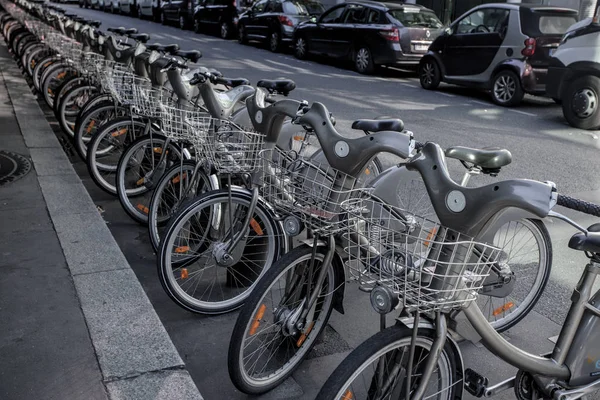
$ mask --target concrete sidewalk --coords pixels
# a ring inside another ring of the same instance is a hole
[[[33,167],[27,175],[16,181],[0,186],[0,322],[0,398],[4,400],[21,399],[202,399],[184,364],[127,261],[113,238],[104,221],[68,160],[4,42],[0,39],[0,149],[18,153],[31,160]]]

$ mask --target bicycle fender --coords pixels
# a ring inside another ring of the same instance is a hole
[[[464,382],[464,361],[460,350],[458,344],[451,335],[450,329],[445,341],[450,345],[456,364],[456,382]],[[403,318],[396,318],[396,324],[412,329],[414,325],[414,319],[411,317],[405,317]],[[424,318],[419,318],[419,328],[436,330],[434,324],[428,319]],[[463,389],[464,385],[461,383],[456,385],[456,391],[454,395],[454,400],[460,400],[463,396]]]
[[[479,241],[489,243],[493,243],[495,235],[499,228],[511,221],[515,221],[523,219],[530,219],[541,220],[538,216],[525,210],[514,207],[510,207],[502,210],[493,216],[483,227],[476,238]]]
[[[336,251],[333,258],[332,263],[334,270],[335,281],[334,288],[336,288],[333,295],[333,308],[344,316],[345,312],[343,305],[345,291],[346,277],[346,272],[344,267],[344,263],[338,251]],[[307,239],[298,241],[312,248],[314,245],[314,239]],[[317,243],[317,247],[323,247],[328,246],[326,242],[318,239]]]

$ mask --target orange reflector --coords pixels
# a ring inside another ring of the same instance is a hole
[[[52,89],[48,88],[48,93],[51,95],[53,95],[53,93]]]
[[[259,309],[254,320],[250,329],[249,334],[250,336],[255,334],[260,324],[260,319],[262,319],[266,310],[266,305],[262,304]]]
[[[181,279],[187,279],[189,276],[187,268],[182,268],[181,271]]]
[[[111,136],[113,137],[117,137],[122,135],[126,133],[127,132],[127,128],[123,128],[117,131],[112,133]]]
[[[367,169],[369,168],[365,169],[365,173],[366,175],[370,175],[370,173],[371,173],[369,169]]]
[[[260,236],[264,235],[264,233],[258,222],[253,218],[250,221],[250,225],[256,234]]]
[[[351,390],[347,390],[343,396],[341,400],[352,400],[353,398],[353,394]]]
[[[52,62],[47,62],[47,63],[42,66],[45,67],[49,67],[47,66],[51,65]]]
[[[437,232],[437,227],[433,227],[429,232],[424,243],[426,245],[424,246],[429,246],[430,242],[436,234]]]
[[[92,120],[89,124],[87,128],[86,129],[86,133],[90,134],[95,125],[96,121],[94,120]]]
[[[57,75],[57,79],[63,79],[66,75],[66,73],[68,72],[64,71],[62,72]]]
[[[161,154],[162,152],[162,148],[158,147],[156,147],[153,149],[154,153]]]
[[[509,310],[515,306],[516,305],[512,302],[509,302],[498,308],[493,311],[493,316],[496,316]]]
[[[303,136],[293,136],[293,140],[297,141],[301,141],[305,139],[304,138]]]
[[[139,186],[143,185],[145,181],[145,178],[144,177],[140,178],[137,182],[136,180],[136,185]]]
[[[182,179],[186,179],[187,175],[187,173],[183,173],[183,175],[178,175],[174,178],[172,179],[172,183],[174,184],[179,183]]]
[[[303,344],[307,337],[310,333],[314,326],[315,322],[314,320],[309,326],[307,330],[301,335],[296,344],[297,344],[297,347],[299,347]]]
[[[149,208],[146,206],[142,204],[139,204],[135,207],[139,210],[146,214],[150,213],[149,212]]]
[[[189,251],[190,249],[190,247],[188,246],[180,246],[176,248],[175,249],[175,253],[184,253]]]

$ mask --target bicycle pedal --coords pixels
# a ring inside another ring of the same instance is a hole
[[[474,396],[479,398],[483,396],[487,387],[489,383],[489,380],[475,371],[469,368],[467,368],[464,373],[464,380],[465,384],[464,387],[467,392]]]

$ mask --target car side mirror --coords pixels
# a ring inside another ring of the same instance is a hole
[[[444,29],[444,34],[448,36],[452,35],[452,29],[449,27],[448,27]]]
[[[314,16],[313,15],[310,19],[311,22],[313,23],[317,23],[317,18]]]

